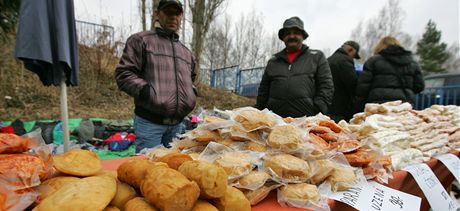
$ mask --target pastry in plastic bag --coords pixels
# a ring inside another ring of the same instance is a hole
[[[344,155],[351,166],[360,167],[368,165],[371,162],[377,158],[377,153],[376,153],[369,149],[359,148],[356,152],[352,153],[348,153]]]
[[[336,141],[338,142],[331,143],[330,148],[333,149],[337,150],[338,152],[347,153],[354,151],[358,149],[362,146],[360,142],[356,140],[345,140],[341,141]]]
[[[355,183],[356,178],[357,178],[353,168],[349,167],[345,167],[340,165],[336,165],[330,176],[326,179],[331,185],[332,190],[335,192],[340,191],[344,191],[353,186]]]
[[[206,201],[201,200],[197,200],[197,201],[191,211],[218,211],[218,209],[214,206],[208,202]]]
[[[340,133],[342,130],[342,128],[333,121],[331,120],[323,120],[319,122],[319,125],[322,126],[330,128],[333,132],[338,133]]]
[[[15,190],[23,189],[37,186],[40,184],[40,180],[43,180],[52,174],[52,168],[48,161],[44,160],[37,156],[29,154],[0,154],[0,180],[3,180],[13,187],[14,191]]]
[[[193,160],[192,157],[186,154],[178,153],[173,153],[166,155],[157,159],[154,161],[167,163],[169,167],[177,170],[182,163]]]
[[[246,146],[246,150],[260,152],[266,152],[267,150],[267,146],[263,144],[256,142],[250,141],[252,142],[247,142]]]
[[[325,140],[318,136],[313,133],[309,133],[309,138],[308,142],[309,142],[315,145],[324,150],[324,149],[328,149],[329,147],[329,143],[325,141]]]
[[[259,188],[264,185],[266,181],[270,178],[270,175],[263,171],[252,171],[252,172],[238,179],[238,183],[237,187],[240,188],[249,189],[254,190]]]
[[[265,168],[269,168],[277,175],[274,175],[282,180],[289,182],[300,182],[305,181],[310,178],[312,173],[308,162],[294,156],[287,154],[279,154],[267,158],[264,162]]]
[[[200,194],[200,190],[196,182],[190,180],[176,170],[162,166],[157,166],[149,170],[141,185],[141,192],[148,202],[152,203],[156,207],[163,211],[184,210],[190,210],[194,205]]]
[[[152,149],[151,149],[146,152],[146,156],[150,159],[153,160],[159,157],[162,157],[168,154],[170,154],[176,152],[181,152],[177,149],[161,147],[157,147]]]
[[[75,182],[80,180],[80,178],[68,176],[59,176],[47,180],[41,183],[39,187],[38,186],[38,190],[40,194],[38,201],[42,201],[43,200],[47,197],[51,195],[58,190],[63,186],[67,184]]]
[[[55,155],[53,158],[53,163],[56,169],[61,172],[71,175],[78,176],[90,176],[95,174],[101,170],[101,162],[97,154],[93,152],[86,150],[77,149],[73,149],[69,151],[59,155]]]
[[[225,193],[227,186],[227,175],[225,171],[222,167],[212,164],[201,161],[187,161],[180,166],[178,170],[186,177],[191,180],[196,182],[200,188],[200,198],[209,199],[222,197]]]
[[[240,176],[250,172],[252,169],[252,159],[250,155],[239,152],[225,152],[214,161],[214,163],[222,167],[226,171],[228,176],[231,178]]]
[[[124,211],[159,211],[155,207],[146,201],[145,198],[139,197],[137,197],[130,200],[126,203],[124,207]]]
[[[278,199],[279,201],[288,202],[314,202],[312,203],[317,202],[320,198],[320,194],[318,189],[316,185],[314,185],[303,183],[299,183],[301,184],[288,184],[279,188],[279,194]]]
[[[197,128],[191,131],[192,135],[193,136],[195,141],[200,142],[207,142],[219,140],[221,138],[219,133],[216,131],[210,131],[205,129]]]
[[[245,132],[242,128],[236,125],[234,125],[230,127],[230,138],[236,141],[261,141],[261,137],[262,133],[263,132],[259,131]]]
[[[42,201],[38,206],[33,209],[35,211],[64,210],[86,211],[103,210],[110,203],[116,192],[116,180],[110,177],[104,176],[94,176],[81,179],[78,181],[65,185]]]
[[[20,153],[28,151],[29,149],[33,147],[38,146],[38,142],[30,138],[18,136],[14,134],[2,133],[0,133],[0,154]]]
[[[215,200],[215,204],[219,211],[250,211],[251,207],[250,203],[245,196],[241,191],[233,187],[229,186],[226,190],[226,192],[224,196],[220,198]]]
[[[294,126],[290,125],[281,125],[283,126],[278,126],[274,128],[273,128],[268,137],[267,144],[272,147],[272,148],[277,149],[284,151],[289,151],[297,149],[302,142],[303,142],[301,133],[300,133],[299,129]]]
[[[321,160],[314,161],[316,164],[317,168],[318,168],[316,172],[310,179],[310,181],[311,183],[316,185],[321,183],[331,174],[334,169],[335,165],[332,161],[325,159]]]
[[[246,107],[247,108],[242,108],[237,110],[238,114],[235,116],[234,120],[239,123],[248,131],[265,128],[270,128],[274,126],[276,122],[273,117],[266,113],[261,111],[254,108]]]
[[[123,209],[126,203],[130,200],[138,196],[134,188],[127,184],[119,181],[117,181],[117,190],[115,195],[111,201],[110,204],[120,209]]]
[[[269,185],[268,183],[259,188],[255,190],[245,190],[247,189],[242,190],[245,196],[249,201],[251,205],[255,205],[257,204],[267,197],[271,190],[273,190],[280,186],[279,184],[272,182]]]
[[[135,159],[137,160],[131,160],[121,164],[117,170],[117,175],[119,180],[133,186],[133,187],[138,188],[140,187],[141,183],[141,182],[145,177],[146,174],[149,169],[151,169],[156,166],[163,166],[167,167],[169,166],[165,163],[159,162],[153,162],[149,160],[139,159]]]

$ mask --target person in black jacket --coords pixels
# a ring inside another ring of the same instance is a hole
[[[382,103],[390,101],[400,100],[414,104],[415,102],[415,94],[420,93],[424,88],[424,81],[419,66],[412,57],[412,53],[404,49],[401,45],[398,40],[390,36],[388,36],[381,39],[374,50],[374,55],[365,62],[364,69],[359,78],[356,92],[357,96],[357,112],[363,111],[365,103]]]
[[[276,54],[269,60],[263,75],[258,92],[256,108],[261,109],[267,108],[277,114],[283,117],[297,117],[314,115],[320,112],[325,114],[332,100],[333,90],[333,85],[331,72],[327,61],[324,55],[321,51],[312,49],[302,43],[309,35],[304,29],[303,21],[297,17],[293,17],[286,20],[278,33],[278,38],[285,43],[286,48]]]
[[[340,48],[336,50],[334,54],[328,58],[328,62],[331,70],[334,84],[334,93],[331,105],[329,109],[329,115],[334,121],[339,122],[340,120],[344,120],[348,121],[352,117],[353,113],[353,104],[355,100],[355,92],[358,78],[356,73],[353,59],[360,59],[359,52],[359,44],[354,41],[346,41]]]

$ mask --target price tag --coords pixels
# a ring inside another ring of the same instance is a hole
[[[450,154],[445,154],[435,157],[442,162],[449,170],[454,176],[457,180],[458,181],[460,181],[460,160],[456,155]]]
[[[442,185],[436,176],[426,163],[422,163],[420,164],[412,165],[403,169],[409,172],[414,178],[417,183],[427,199],[433,211],[453,211],[457,210],[457,206]]]
[[[385,211],[405,211],[420,210],[421,202],[421,198],[396,190],[390,188],[373,181],[372,181],[367,184],[365,183],[360,183],[346,191],[333,193],[330,197],[335,200],[340,201],[349,205],[356,209],[360,210]]]

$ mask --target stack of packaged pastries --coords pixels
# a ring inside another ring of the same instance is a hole
[[[364,113],[355,114],[348,124],[343,121],[339,123],[345,130],[356,135],[357,139],[364,145],[376,150],[383,154],[391,157],[391,166],[393,170],[399,170],[409,165],[423,162],[428,160],[437,155],[445,153],[460,146],[460,130],[458,126],[458,106],[442,106],[436,105],[421,111],[413,110],[411,104],[398,101],[394,101],[381,104],[366,104]],[[387,160],[383,160],[379,163],[384,166],[389,164]]]
[[[247,201],[247,205],[256,205],[269,195],[270,191],[276,191],[278,195],[278,201],[281,205],[320,210],[328,210],[326,191],[337,191],[344,191],[356,184],[359,178],[365,178],[361,170],[350,165],[343,153],[353,153],[359,151],[362,147],[360,143],[326,116],[318,115],[314,117],[294,118],[282,118],[267,110],[258,110],[254,108],[246,107],[228,111],[204,111],[200,119],[202,120],[197,128],[184,134],[180,139],[173,141],[172,148],[168,149],[159,147],[147,151],[145,155],[155,162],[169,162],[163,158],[179,153],[182,160],[185,154],[192,159],[184,162],[176,169],[188,179],[197,183],[201,191],[199,196],[200,200],[207,200],[220,210],[232,210],[228,208],[235,201],[238,206],[237,210],[243,210],[246,204],[241,201]],[[206,172],[217,167],[222,170],[226,177],[224,184],[227,189],[223,198],[212,191],[207,191],[208,184],[218,189],[219,183],[208,181],[221,174]],[[146,197],[147,201],[153,202],[154,198]],[[325,191],[321,190],[320,185],[326,186]],[[158,208],[163,209],[162,205],[153,204]],[[375,156],[371,162],[380,158]]]
[[[41,136],[41,131],[32,132],[23,136],[19,136],[12,134],[0,134],[0,210],[23,210],[29,207],[36,200],[39,195],[37,188],[41,183],[53,174],[52,160],[48,148],[44,147],[44,141],[36,138]]]

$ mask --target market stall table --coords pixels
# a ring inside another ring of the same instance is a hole
[[[421,208],[424,211],[429,209],[429,204],[423,193],[412,176],[407,171],[397,171],[393,173],[393,178],[385,185],[394,189],[420,197],[422,199]],[[444,187],[446,188],[454,182],[454,177],[444,165],[438,160],[434,158],[426,162],[436,175]],[[272,191],[272,193],[264,200],[251,209],[255,211],[263,211],[280,210],[287,211],[306,210],[302,209],[287,207],[282,207],[278,204],[276,196],[276,191]],[[129,160],[136,159],[143,159],[146,157],[137,156],[133,157],[119,159],[102,161],[102,165],[105,170],[115,170],[123,163]],[[329,205],[332,210],[355,210],[355,209],[341,202],[333,200],[329,200]],[[460,157],[460,151],[451,151],[450,153]]]

